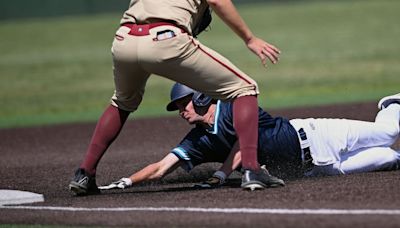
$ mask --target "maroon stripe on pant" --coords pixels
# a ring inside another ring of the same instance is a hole
[[[208,56],[217,62],[230,71],[238,77],[243,80],[249,84],[253,84],[252,83],[236,71],[221,61],[217,58],[212,55],[212,54],[208,52],[199,45],[197,45],[200,50]],[[196,45],[193,41],[192,39],[193,44]]]

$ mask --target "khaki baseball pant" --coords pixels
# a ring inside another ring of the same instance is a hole
[[[135,111],[141,102],[144,93],[146,82],[151,74],[155,74],[186,85],[196,90],[204,93],[214,98],[225,100],[247,95],[257,95],[259,92],[256,82],[236,67],[228,60],[216,52],[205,46],[196,39],[183,31],[179,28],[172,25],[163,25],[150,28],[144,28],[146,33],[140,34],[143,30],[141,27],[137,28],[138,35],[132,35],[132,28],[123,25],[117,31],[112,46],[114,80],[115,84],[115,91],[111,101],[113,105],[127,111]]]

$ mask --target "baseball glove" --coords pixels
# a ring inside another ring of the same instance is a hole
[[[220,187],[223,183],[218,177],[210,177],[209,179],[201,183],[196,184],[195,183],[194,188],[201,189],[208,189]]]
[[[196,184],[195,183],[194,188],[201,189],[206,189],[217,188],[221,186],[225,183],[226,176],[223,172],[219,171],[218,171],[214,173],[212,177],[211,177],[207,180],[201,183]]]
[[[203,14],[201,19],[193,29],[192,32],[193,36],[196,37],[208,27],[209,27],[210,24],[212,20],[212,15],[211,17],[212,12],[210,8],[211,7],[207,7],[207,8]]]

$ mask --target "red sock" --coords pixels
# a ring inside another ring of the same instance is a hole
[[[242,161],[242,165],[244,169],[258,170],[260,168],[257,157],[258,133],[258,102],[256,96],[243,96],[236,98],[233,102],[233,118],[235,130],[238,136],[241,154]]]
[[[94,132],[84,160],[80,166],[82,168],[91,175],[95,175],[98,163],[107,149],[119,134],[124,124],[128,117],[130,112],[124,111],[113,106],[111,104],[104,112],[97,124]]]

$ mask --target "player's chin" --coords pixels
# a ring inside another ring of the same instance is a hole
[[[203,122],[201,120],[195,119],[187,119],[187,122],[191,125],[200,124]]]
[[[188,123],[190,124],[194,124],[192,122],[194,121],[189,118],[187,118],[183,116],[180,117]]]
[[[188,123],[192,125],[193,124],[199,124],[204,123],[204,117],[199,115],[188,115],[185,117],[184,118]]]

